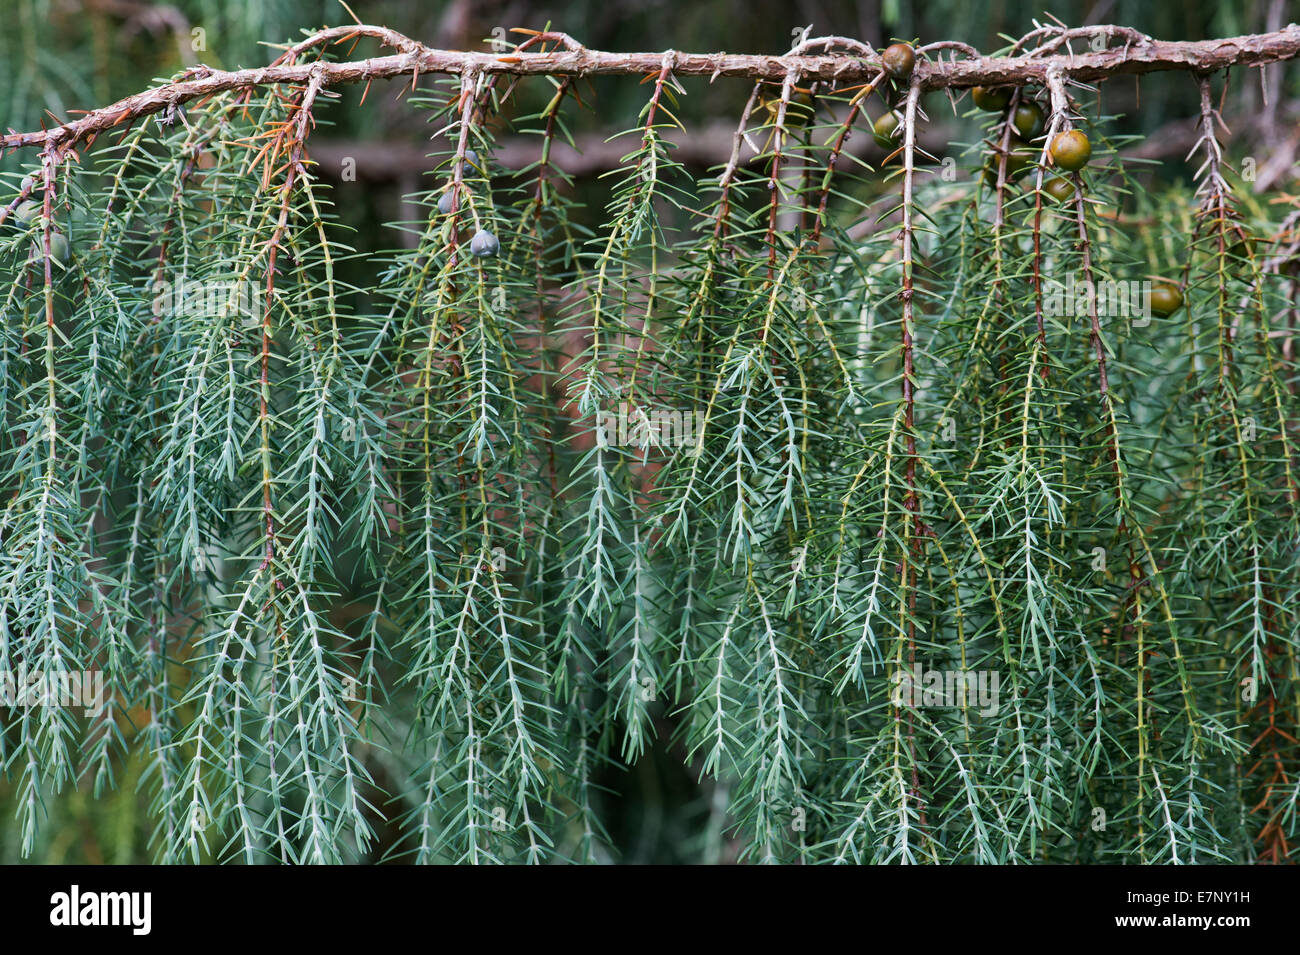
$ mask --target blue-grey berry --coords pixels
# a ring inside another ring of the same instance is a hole
[[[495,256],[499,249],[499,242],[493,234],[487,230],[479,229],[472,238],[470,244],[470,253],[479,257],[486,257]]]
[[[42,204],[29,200],[21,203],[16,207],[13,214],[17,224],[21,226],[27,226],[43,213],[43,208]]]
[[[65,235],[61,232],[51,231],[49,239],[49,243],[52,260],[65,265],[69,257],[69,243]]]
[[[454,195],[453,190],[446,190],[440,197],[437,203],[437,209],[440,214],[447,214],[451,212],[453,207]]]
[[[51,231],[49,239],[50,257],[53,262],[61,266],[67,264],[70,250],[68,240],[63,233],[56,231]],[[43,262],[44,256],[42,238],[33,239],[28,261],[33,264]]]

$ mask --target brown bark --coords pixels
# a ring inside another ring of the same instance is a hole
[[[819,80],[849,85],[868,81],[881,70],[879,54],[866,55],[856,42],[832,38],[804,43],[806,47],[852,44],[852,52],[789,55],[697,54],[676,52],[616,53],[586,49],[563,33],[544,34],[545,39],[565,47],[554,51],[499,54],[434,50],[386,28],[355,25],[326,29],[291,48],[271,66],[226,72],[201,66],[190,69],[178,81],[141,92],[50,129],[0,136],[0,150],[54,145],[62,149],[124,123],[218,93],[276,84],[304,84],[320,74],[323,87],[426,73],[540,75],[656,75],[667,61],[673,76],[739,77],[782,83],[792,72],[800,82]],[[927,50],[967,53],[950,43],[920,48],[915,77],[922,90],[1044,82],[1049,71],[1056,70],[1068,79],[1085,82],[1118,75],[1183,69],[1200,72],[1300,58],[1300,26],[1292,24],[1276,32],[1196,42],[1163,42],[1112,27],[1093,27],[1069,32],[1081,42],[1089,32],[1124,41],[1124,45],[1096,52],[1057,54],[1064,34],[1026,54],[1002,58],[926,59]],[[310,49],[354,37],[371,37],[400,53],[349,62],[292,62]]]

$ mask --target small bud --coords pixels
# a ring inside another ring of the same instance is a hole
[[[470,253],[478,257],[488,257],[495,256],[499,249],[499,240],[489,231],[480,229],[472,238],[470,244]]]
[[[22,180],[21,187],[21,192],[29,193],[35,186],[35,181],[33,177],[29,175]]]

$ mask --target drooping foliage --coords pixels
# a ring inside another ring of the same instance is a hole
[[[930,156],[918,140],[948,99],[882,76],[866,86],[757,83],[739,120],[731,161],[701,177],[674,159],[677,102],[692,89],[665,61],[620,139],[627,149],[591,230],[551,152],[586,102],[574,77],[428,76],[403,101],[436,140],[414,218],[393,225],[393,248],[356,247],[336,208],[347,196],[312,164],[312,136],[341,105],[322,83],[230,90],[139,121],[77,152],[49,149],[6,186],[0,253],[0,489],[0,670],[102,671],[112,703],[97,714],[54,705],[4,708],[0,745],[25,853],[39,844],[45,813],[69,792],[138,785],[149,797],[155,857],[169,861],[601,862],[613,858],[606,814],[610,776],[668,745],[708,785],[718,826],[734,834],[745,862],[1283,862],[1296,836],[1296,719],[1300,592],[1294,298],[1300,212],[1253,192],[1224,157],[1213,103],[1224,78],[1201,78],[1200,138],[1188,163],[1196,188],[1150,191],[1105,112],[1105,91],[1056,80],[1014,92],[1010,113],[975,113],[986,137]],[[1088,134],[1093,158],[1056,196],[1047,146],[1066,127]],[[887,108],[899,111],[891,156],[873,167],[845,146]],[[978,675],[986,696],[905,693],[916,674]],[[536,138],[536,163],[501,169],[493,147],[507,132]],[[1007,117],[1032,98],[1045,127],[1019,148]],[[1167,316],[1150,311],[1151,279],[1179,285],[1184,305]],[[540,111],[517,108],[523,86],[550,86]],[[296,61],[345,55],[305,41]]]

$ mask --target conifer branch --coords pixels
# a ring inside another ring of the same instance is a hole
[[[643,75],[656,73],[663,67],[663,53],[615,53],[586,49],[564,33],[545,34],[564,50],[494,54],[435,50],[387,28],[365,25],[346,25],[323,30],[293,46],[267,67],[222,72],[203,65],[187,69],[181,79],[88,112],[82,118],[31,133],[10,131],[0,137],[0,151],[53,144],[63,151],[92,141],[102,133],[147,116],[232,90],[247,91],[261,86],[305,84],[318,74],[324,88],[379,79],[430,74],[589,75]],[[1052,42],[1016,57],[918,61],[915,74],[923,91],[1045,82],[1049,72],[1056,71],[1083,83],[1117,76],[1176,70],[1207,72],[1238,66],[1256,66],[1300,57],[1300,26],[1293,24],[1276,32],[1205,41],[1160,41],[1107,25],[1060,33]],[[791,74],[803,81],[865,82],[881,70],[880,57],[858,45],[850,53],[766,55],[670,53],[671,71],[676,76],[737,77],[779,83]],[[351,62],[298,63],[290,62],[313,48],[344,42],[360,37],[373,38],[401,53]],[[1073,38],[1098,35],[1126,40],[1123,47],[1088,53],[1057,54],[1053,51]],[[836,38],[820,38],[805,45],[837,46]]]
[[[48,131],[5,136],[4,149],[34,149],[31,174],[0,207],[0,667],[104,668],[116,711],[92,716],[1,707],[0,753],[23,854],[42,849],[41,813],[73,779],[111,787],[120,765],[139,772],[160,860],[506,862],[608,861],[616,853],[607,773],[680,759],[708,812],[698,856],[773,862],[1284,861],[1300,837],[1300,746],[1294,742],[1300,647],[1294,276],[1300,247],[1292,197],[1248,201],[1217,131],[1213,71],[1297,57],[1297,29],[1205,44],[1164,44],[1126,27],[1037,27],[993,59],[951,40],[885,58],[852,37],[803,37],[783,56],[599,53],[558,32],[531,32],[507,55],[437,51],[380,27],[342,26],[304,36],[260,71],[202,69]],[[431,131],[400,243],[365,247],[349,234],[345,187],[309,158],[337,86],[399,77],[404,103]],[[1196,195],[1137,187],[1096,79],[1163,69],[1182,71],[1199,83]],[[607,205],[587,215],[563,150],[586,74],[642,77],[640,111],[621,125]],[[712,172],[674,149],[685,76],[741,78],[749,95]],[[986,84],[969,153],[938,164],[922,94]],[[874,97],[897,121],[878,169],[851,147]],[[1181,270],[1171,308],[1105,296]],[[1066,129],[1090,135],[1088,155],[1068,164],[1052,143]],[[536,145],[536,162],[503,169],[502,138]],[[380,43],[390,55],[351,60],[358,42]],[[255,286],[254,302],[210,294]]]

